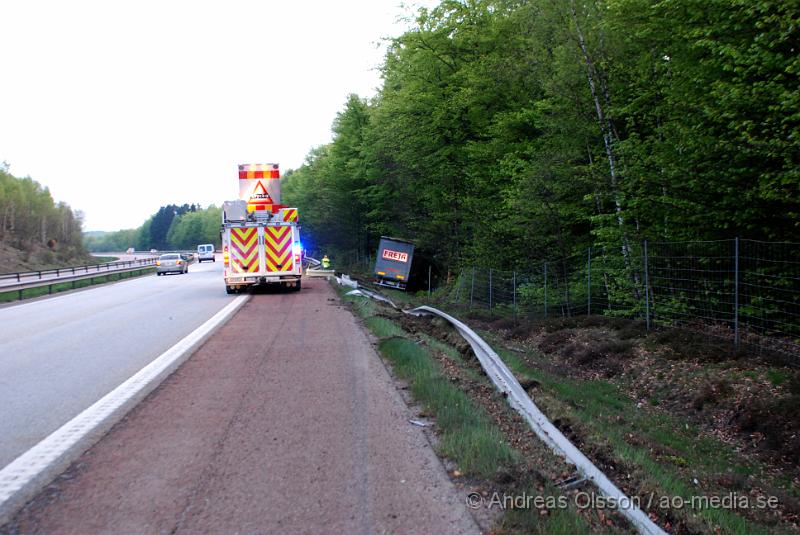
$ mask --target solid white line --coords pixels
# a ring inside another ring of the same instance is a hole
[[[186,360],[215,330],[232,316],[249,299],[247,294],[236,298],[199,327],[119,386],[10,463],[0,471],[0,526],[7,522],[22,506],[108,431],[112,426]]]

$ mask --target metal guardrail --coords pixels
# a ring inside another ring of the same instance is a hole
[[[99,264],[69,267],[35,271],[4,274],[0,274],[0,290],[7,285],[13,285],[16,283],[22,283],[24,279],[29,280],[33,279],[40,280],[44,280],[48,278],[58,278],[66,276],[75,276],[81,273],[89,274],[91,272],[93,273],[118,271],[127,267],[131,267],[135,264],[142,266],[147,265],[154,265],[155,259],[153,258],[128,261],[121,261]]]
[[[78,272],[76,275],[64,275],[47,278],[40,280],[36,279],[26,282],[15,282],[8,284],[0,284],[0,293],[17,292],[19,300],[23,300],[23,291],[34,288],[43,287],[48,287],[48,294],[51,294],[54,286],[59,284],[72,283],[73,288],[75,288],[75,283],[82,280],[92,280],[98,277],[102,277],[110,275],[134,272],[153,267],[155,267],[155,259],[147,259],[149,260],[132,261],[116,263],[114,264],[124,264],[128,266],[115,269],[99,270],[97,271],[89,270],[82,274]],[[62,268],[61,273],[66,272]]]

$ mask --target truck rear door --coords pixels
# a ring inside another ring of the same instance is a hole
[[[229,229],[230,237],[230,267],[232,276],[258,276],[262,271],[262,266],[264,265],[263,248],[258,246],[261,240],[259,227],[252,227],[244,226],[242,227],[232,227]]]
[[[290,273],[294,271],[293,253],[293,225],[270,225],[263,228],[263,233],[265,260],[265,270],[268,275]]]

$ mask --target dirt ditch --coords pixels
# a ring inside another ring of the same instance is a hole
[[[511,345],[534,351],[543,357],[528,364],[545,369],[551,374],[581,380],[604,380],[614,385],[638,407],[655,415],[666,414],[698,427],[702,435],[715,438],[731,446],[742,459],[755,459],[767,466],[766,473],[749,477],[727,473],[719,474],[713,484],[717,490],[758,492],[779,497],[781,520],[797,525],[800,514],[800,500],[789,492],[765,483],[760,476],[791,482],[786,487],[797,489],[800,484],[800,472],[797,461],[800,456],[800,370],[764,362],[755,355],[732,351],[729,343],[709,333],[699,333],[689,328],[647,332],[642,323],[619,318],[581,317],[557,319],[543,322],[472,319],[473,325],[498,333]],[[631,437],[631,443],[646,446],[657,460],[683,461],[677,453],[657,442]],[[749,510],[743,516],[764,521],[775,520]]]
[[[800,456],[800,370],[766,364],[753,355],[733,352],[729,343],[714,336],[685,329],[671,329],[647,334],[642,323],[617,318],[590,317],[554,320],[550,322],[509,324],[503,321],[485,324],[509,340],[537,349],[552,358],[554,366],[561,374],[580,379],[606,379],[622,389],[631,398],[697,424],[713,435],[735,444],[743,451],[755,453],[781,470],[800,477],[797,461]]]

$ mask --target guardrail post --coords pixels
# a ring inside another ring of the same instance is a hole
[[[58,268],[57,267],[56,272],[57,277],[61,276],[60,275],[60,269]]]
[[[42,277],[42,271],[38,271],[38,277],[41,281]]]
[[[735,256],[734,269],[735,273],[734,286],[734,343],[735,349],[739,350],[740,343],[739,320],[739,239],[738,235],[735,239]]]
[[[548,263],[544,261],[544,316],[546,320],[548,316],[548,301],[547,297],[548,297],[547,293],[548,287],[547,289],[548,283]]]

